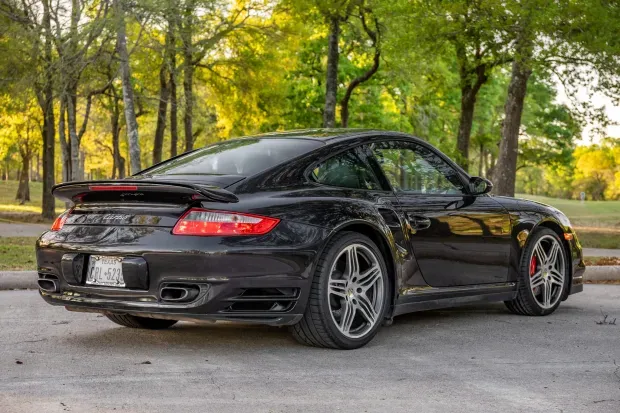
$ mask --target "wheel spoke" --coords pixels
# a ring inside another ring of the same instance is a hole
[[[551,247],[548,257],[548,262],[545,264],[549,264],[555,267],[560,247],[557,242],[554,242]]]
[[[547,255],[544,250],[541,243],[538,243],[535,248],[535,251],[538,256],[539,259],[541,264],[546,264],[548,259]]]
[[[358,303],[357,308],[369,324],[372,325],[376,322],[378,315],[373,306],[371,302],[367,296],[363,294],[361,294],[357,296]]]
[[[531,286],[532,290],[533,289],[541,285],[544,281],[541,271],[539,271],[533,275],[530,280]]]
[[[359,274],[359,259],[357,253],[357,249],[355,245],[353,245],[346,251],[346,273],[349,279],[358,274]]]
[[[366,291],[376,284],[381,277],[381,271],[379,266],[373,266],[360,275],[356,283],[365,291]]]
[[[342,309],[342,314],[341,319],[339,325],[340,330],[345,334],[348,334],[350,330],[355,317],[356,308],[353,305],[351,301],[345,299]]]
[[[329,282],[328,292],[329,294],[338,296],[342,298],[346,298],[346,280],[338,279],[331,279]]]
[[[550,280],[551,282],[561,286],[564,284],[564,278],[563,274],[554,269],[552,269],[550,273]]]
[[[544,283],[544,306],[549,307],[551,303],[552,293],[552,282],[548,281]]]

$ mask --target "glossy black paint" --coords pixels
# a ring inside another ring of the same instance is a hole
[[[62,230],[43,234],[37,243],[38,272],[42,275],[58,278],[59,292],[40,292],[47,302],[75,310],[116,312],[176,319],[220,319],[253,321],[272,324],[294,324],[304,312],[316,263],[329,240],[340,231],[357,231],[372,237],[384,254],[393,288],[391,316],[410,311],[450,306],[478,300],[507,300],[514,297],[522,246],[516,237],[524,231],[532,231],[539,226],[546,226],[561,234],[573,234],[573,240],[564,243],[571,256],[571,293],[582,291],[584,268],[580,246],[567,218],[553,207],[522,200],[473,194],[468,190],[471,178],[448,158],[423,141],[401,133],[357,130],[318,130],[264,135],[264,139],[289,138],[317,139],[324,143],[314,150],[251,176],[175,176],[175,180],[154,176],[135,176],[121,183],[138,183],[148,196],[143,202],[128,194],[97,197],[88,193],[88,182],[58,185],[55,194],[76,200],[77,204]],[[465,191],[458,195],[410,195],[394,192],[365,145],[386,140],[414,142],[431,150],[451,166],[462,180]],[[201,237],[172,235],[171,231],[178,218],[191,207],[250,213],[278,218],[282,221],[268,235],[248,237]],[[339,153],[357,147],[367,155],[365,161],[373,169],[382,187],[376,191],[324,186],[313,181],[308,175],[317,164]],[[91,253],[126,257],[127,274],[134,281],[129,288],[92,287],[84,284],[84,272]],[[162,300],[159,290],[169,284],[191,284],[200,289],[197,297],[189,303],[169,303]],[[257,303],[280,303],[267,311]]]

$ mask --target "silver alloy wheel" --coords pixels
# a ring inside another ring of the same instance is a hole
[[[340,332],[348,338],[359,338],[370,332],[379,320],[384,303],[384,286],[382,269],[374,252],[366,246],[356,243],[348,246],[341,251],[335,260],[330,271],[328,290],[328,298],[331,317]]]
[[[561,298],[564,286],[566,266],[564,254],[561,244],[557,239],[549,235],[545,235],[538,240],[533,250],[529,263],[530,286],[535,300],[542,308],[547,309],[552,308]]]

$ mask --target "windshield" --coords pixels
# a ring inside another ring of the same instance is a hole
[[[250,176],[322,146],[322,142],[306,139],[288,139],[284,138],[272,139],[259,139],[244,139],[221,142],[195,151],[163,163],[145,171],[149,175],[201,175],[205,174]]]

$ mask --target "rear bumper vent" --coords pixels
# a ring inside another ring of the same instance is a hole
[[[59,280],[57,276],[49,274],[39,273],[39,277],[37,282],[40,289],[47,292],[52,293],[56,293],[60,291],[59,284]]]
[[[250,313],[255,312],[259,313],[280,312],[286,312],[292,309],[295,305],[299,297],[300,288],[252,288],[243,290],[240,294],[227,300],[233,303],[221,312],[230,313]]]

